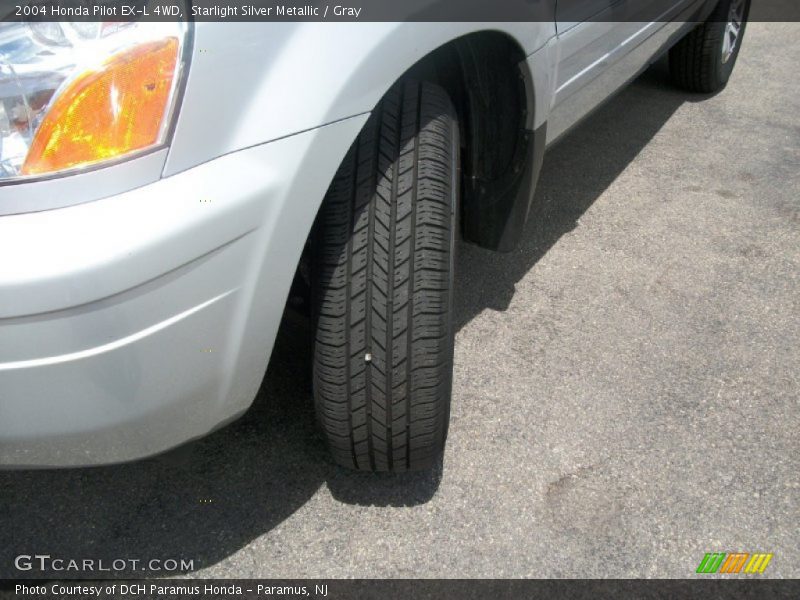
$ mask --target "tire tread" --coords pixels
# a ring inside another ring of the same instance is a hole
[[[344,160],[325,199],[318,222],[314,253],[315,285],[314,304],[316,327],[314,358],[314,390],[318,418],[336,462],[354,469],[370,471],[401,471],[428,468],[441,453],[446,435],[452,374],[452,327],[451,318],[454,220],[458,150],[455,112],[445,92],[435,84],[406,81],[392,88],[380,103]]]

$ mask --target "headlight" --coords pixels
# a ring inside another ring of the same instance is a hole
[[[32,23],[0,24],[0,181],[72,170],[132,155],[164,143],[183,66],[182,59],[187,27],[184,23]]]

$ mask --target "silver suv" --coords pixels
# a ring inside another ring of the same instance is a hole
[[[668,0],[656,21],[614,21],[618,8],[631,0],[546,0],[547,17],[535,23],[147,23],[3,23],[0,32],[0,465],[11,467],[88,465],[130,460],[157,453],[218,428],[246,411],[260,386],[290,289],[307,298],[314,330],[313,387],[319,423],[337,463],[364,471],[400,471],[427,468],[442,454],[447,432],[452,379],[454,246],[457,237],[500,252],[513,249],[522,232],[545,149],[593,109],[667,51],[673,81],[690,92],[714,93],[724,87],[736,62],[749,9],[748,0]]]

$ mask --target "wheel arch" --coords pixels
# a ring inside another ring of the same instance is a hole
[[[462,156],[461,197],[461,226],[464,239],[487,249],[506,252],[515,249],[523,229],[543,158],[546,136],[546,91],[549,79],[542,69],[534,73],[528,56],[519,39],[510,33],[499,29],[484,29],[463,34],[430,51],[385,86],[387,90],[406,77],[436,83],[446,90],[456,109],[461,131]]]
[[[517,37],[499,29],[486,29],[465,33],[438,46],[381,86],[381,93],[369,112],[379,105],[384,93],[398,82],[409,77],[436,83],[445,89],[453,102],[459,120],[462,157],[460,223],[462,235],[466,241],[494,251],[508,252],[515,248],[521,236],[542,162],[546,137],[546,98],[549,80],[546,70],[539,68],[536,74],[531,67],[532,62]],[[299,301],[307,294],[306,268],[310,241],[314,234],[314,227],[309,225],[308,237],[289,298]],[[319,216],[324,199],[314,209]],[[546,54],[545,46],[535,54]]]
[[[542,161],[546,136],[546,122],[541,99],[537,108],[536,88],[544,82],[536,83],[524,50],[513,37],[504,32],[488,30],[468,34],[456,39],[433,51],[413,66],[404,76],[438,83],[447,91],[456,109],[460,123],[462,146],[462,195],[461,218],[463,236],[468,241],[490,250],[509,251],[515,248],[521,235]]]

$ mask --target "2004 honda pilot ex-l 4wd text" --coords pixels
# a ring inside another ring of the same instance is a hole
[[[629,0],[540,0],[550,18],[530,23],[7,23],[0,25],[0,465],[8,467],[89,465],[125,461],[157,453],[205,434],[245,412],[260,387],[291,287],[307,289],[314,336],[313,391],[319,424],[337,464],[369,472],[425,469],[441,457],[447,433],[452,379],[454,248],[456,237],[500,252],[513,248],[522,231],[545,148],[606,98],[667,52],[673,82],[692,92],[714,92],[725,87],[740,48],[750,4],[745,0],[663,0],[663,19],[613,21],[615,10]]]

